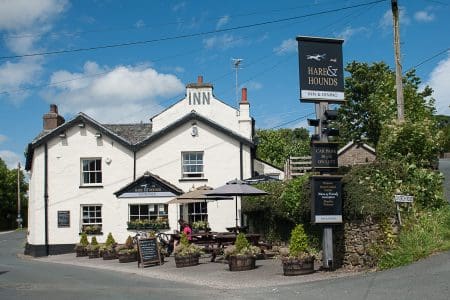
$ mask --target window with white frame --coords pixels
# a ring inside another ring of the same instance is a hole
[[[189,203],[188,206],[188,220],[190,224],[197,221],[207,221],[208,217],[207,208],[207,203],[205,202],[196,202],[194,203]]]
[[[83,158],[85,159],[81,159],[81,184],[84,185],[97,185],[102,183],[102,167],[101,158],[91,158],[87,159]]]
[[[203,169],[204,167],[203,156],[204,152],[182,152],[182,178],[200,178],[204,177]]]
[[[167,219],[168,215],[168,204],[129,204],[129,221],[142,220],[151,220],[160,218]]]
[[[82,231],[90,233],[93,233],[100,232],[102,227],[102,206],[100,205],[82,205],[81,209],[82,211]]]

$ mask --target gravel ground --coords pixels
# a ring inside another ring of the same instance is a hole
[[[176,268],[173,257],[166,258],[164,264],[160,266],[151,266],[144,268],[138,268],[136,263],[120,263],[116,260],[111,261],[99,259],[91,259],[84,257],[75,257],[75,254],[65,254],[39,258],[26,257],[29,259],[45,262],[80,266],[88,268],[94,268],[132,274],[139,276],[154,278],[221,289],[229,289],[252,288],[287,285],[292,284],[310,282],[356,275],[362,273],[339,270],[331,272],[322,271],[318,271],[312,274],[299,276],[283,276],[281,263],[278,259],[257,260],[256,264],[257,268],[249,271],[231,272],[228,269],[228,265],[220,262],[210,262],[210,257],[202,257],[198,266],[182,268]]]

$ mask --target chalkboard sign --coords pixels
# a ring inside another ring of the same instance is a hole
[[[144,267],[151,264],[161,264],[161,256],[159,250],[158,243],[156,239],[157,238],[146,238],[144,239],[139,239],[138,242],[138,247],[139,257],[138,266],[140,267]]]
[[[70,227],[70,211],[58,211],[57,214],[58,227],[60,228],[63,227]]]

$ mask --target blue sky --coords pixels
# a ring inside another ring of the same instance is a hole
[[[298,62],[296,36],[301,35],[343,38],[344,64],[353,60],[367,62],[384,61],[393,67],[392,19],[389,0],[361,6],[374,0],[337,1],[333,0],[300,1],[296,0],[262,1],[150,1],[88,0],[80,1],[58,0],[0,0],[0,99],[1,103],[0,124],[0,156],[11,167],[24,160],[23,153],[26,146],[42,129],[42,115],[48,111],[50,102],[57,104],[60,112],[68,120],[81,111],[104,123],[148,122],[150,117],[183,97],[185,84],[196,81],[198,75],[204,75],[204,81],[213,83],[216,97],[235,107],[235,75],[232,65],[232,58],[244,59],[238,74],[239,86],[247,86],[252,115],[258,128],[307,126],[304,117],[314,112],[313,105],[299,102]],[[416,69],[423,82],[435,88],[436,108],[439,113],[450,115],[450,37],[450,0],[399,0],[401,11],[401,44],[403,68],[408,69],[430,59]],[[57,51],[92,48],[138,41],[152,41],[135,45],[48,55],[23,56]],[[247,26],[267,22],[267,25]],[[241,29],[229,30],[236,27],[246,27]]]

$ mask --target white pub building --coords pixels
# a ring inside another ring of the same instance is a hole
[[[206,219],[213,231],[222,231],[235,225],[235,201],[225,200],[179,204],[167,204],[175,197],[203,185],[217,187],[235,178],[244,179],[256,174],[277,173],[282,177],[282,172],[255,158],[254,121],[250,115],[250,105],[247,99],[247,91],[243,88],[238,110],[215,98],[212,84],[202,82],[203,78],[199,75],[198,82],[186,85],[186,97],[150,119],[150,123],[124,124],[102,124],[81,112],[68,122],[60,115],[56,105],[50,105],[50,111],[43,116],[44,130],[28,145],[26,167],[30,174],[29,191],[28,236],[24,253],[35,256],[72,252],[83,231],[103,242],[110,231],[119,243],[123,243],[129,235],[133,236],[136,228],[170,231],[177,229],[177,220],[182,218],[190,222]],[[238,199],[238,211],[240,211],[240,199]]]

